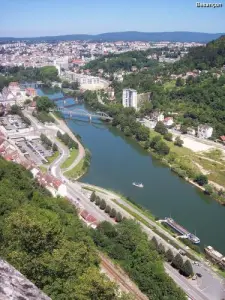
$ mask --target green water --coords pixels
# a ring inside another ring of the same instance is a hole
[[[73,131],[81,136],[84,145],[91,151],[92,155],[91,165],[88,171],[81,181],[118,191],[127,196],[131,197],[135,202],[140,204],[151,211],[155,215],[161,218],[170,216],[183,226],[198,236],[201,240],[201,246],[210,245],[225,254],[225,236],[222,231],[225,229],[225,208],[220,205],[206,196],[197,189],[174,174],[166,167],[165,167],[158,161],[154,159],[134,141],[126,137],[118,130],[100,122],[89,123],[88,120],[68,120],[68,125]],[[134,187],[131,183],[135,181],[144,183],[144,189]]]

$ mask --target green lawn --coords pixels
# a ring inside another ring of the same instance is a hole
[[[84,162],[84,157],[73,169],[68,171],[64,173],[68,178],[77,178],[79,176],[83,175],[83,174],[85,171],[83,166]]]
[[[45,165],[41,165],[40,167],[39,165],[39,170],[40,168],[41,172],[45,174],[46,172],[47,174],[47,169]]]
[[[61,168],[65,169],[69,167],[70,167],[70,166],[74,161],[76,158],[78,154],[78,149],[72,149],[70,152],[70,156],[68,158],[61,166]]]
[[[47,158],[48,162],[48,163],[45,164],[50,164],[55,160],[57,159],[59,155],[59,151],[56,151],[52,156]]]

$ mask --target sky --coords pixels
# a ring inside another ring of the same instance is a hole
[[[0,0],[1,13],[0,22],[0,37],[31,37],[53,35],[76,34],[95,34],[108,32],[129,31],[157,32],[164,31],[192,31],[197,32],[220,33],[225,32],[225,0],[218,0],[223,4],[223,8],[197,8],[195,0]],[[201,2],[207,3],[207,0]]]

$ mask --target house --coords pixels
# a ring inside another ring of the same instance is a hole
[[[37,93],[35,89],[33,88],[27,88],[25,91],[27,96],[28,95],[29,97],[33,97],[32,98],[37,96]]]
[[[205,139],[207,139],[211,137],[213,132],[213,127],[209,126],[205,124],[206,125],[199,125],[198,128],[197,136],[200,138]]]
[[[8,90],[14,94],[15,94],[21,91],[20,87],[18,82],[10,82],[8,88]]]
[[[173,125],[174,121],[173,122],[173,117],[166,117],[163,122],[165,126],[169,126]]]
[[[98,223],[95,217],[94,217],[86,210],[82,210],[80,214],[80,215],[85,221],[85,222],[93,228],[96,228],[97,227],[97,223]]]
[[[67,188],[65,184],[56,178],[51,175],[47,174],[44,174],[37,169],[38,168],[33,168],[31,171],[32,175],[33,173],[34,178],[36,178],[40,185],[44,187],[50,191],[54,197],[58,196],[66,197],[67,195]]]
[[[196,130],[190,127],[188,128],[187,129],[187,134],[195,136],[196,134]]]
[[[164,121],[164,114],[160,112],[156,111],[150,114],[150,120],[158,122],[160,121]]]
[[[221,141],[225,144],[225,136],[220,136]]]

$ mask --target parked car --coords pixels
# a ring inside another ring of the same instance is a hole
[[[198,273],[196,273],[197,276],[201,278],[202,276],[202,274]]]

